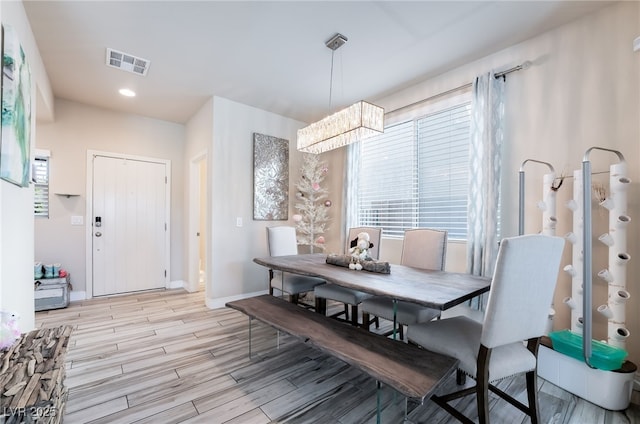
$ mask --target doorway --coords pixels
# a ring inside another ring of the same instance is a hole
[[[87,293],[90,297],[126,293],[167,287],[169,275],[169,179],[170,161],[115,154],[88,152],[88,173],[90,181],[90,197],[87,223],[90,255],[87,272]]]
[[[208,155],[206,151],[193,157],[190,162],[189,200],[189,280],[186,289],[191,292],[206,290],[207,282],[207,268],[208,235],[207,217],[208,167],[207,169]]]

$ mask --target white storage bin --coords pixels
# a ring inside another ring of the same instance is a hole
[[[637,367],[628,361],[623,365],[622,370],[607,371],[591,368],[583,362],[553,350],[541,344],[538,355],[538,375],[545,380],[605,409],[617,411],[626,409],[630,403],[633,387],[633,380]]]
[[[69,284],[63,279],[57,279],[65,281],[63,283],[53,284],[41,284],[35,287],[34,297],[35,299],[35,311],[54,309],[67,307],[69,303]]]

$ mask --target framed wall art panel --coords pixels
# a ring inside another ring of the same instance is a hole
[[[30,179],[31,133],[31,79],[30,70],[23,50],[14,29],[8,25],[2,27],[3,34],[2,53],[2,76],[1,101],[2,107],[0,141],[0,178],[22,187],[27,187]]]
[[[253,133],[254,145],[254,220],[287,220],[289,203],[289,144],[288,140],[257,133]]]

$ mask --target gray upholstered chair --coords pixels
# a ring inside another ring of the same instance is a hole
[[[418,228],[405,230],[401,258],[401,264],[422,269],[439,270],[444,270],[446,258],[447,239],[448,231],[426,228]],[[403,326],[417,323],[430,321],[440,315],[440,311],[410,302],[398,301],[396,311],[396,321],[398,325],[400,339],[404,338]],[[375,296],[366,299],[362,302],[363,324],[367,329],[372,322],[369,317],[374,316],[394,321],[394,307],[392,298],[381,296]]]
[[[340,302],[344,304],[344,310],[331,316],[336,317],[345,314],[345,320],[349,321],[349,310],[348,306],[351,305],[351,318],[350,320],[353,325],[358,325],[358,305],[365,299],[371,297],[371,295],[357,290],[347,288],[332,284],[327,284],[320,286],[315,286],[314,293],[318,307],[318,311],[326,315],[326,300],[328,299]],[[353,247],[352,243],[356,241],[359,233],[364,232],[369,233],[370,241],[369,255],[374,259],[379,259],[379,252],[382,229],[378,227],[356,227],[350,229],[347,237],[345,253],[348,254],[350,248]]]
[[[274,288],[290,295],[290,301],[293,303],[299,303],[300,294],[313,291],[316,286],[326,283],[324,279],[294,274],[269,269],[269,293],[273,296]],[[273,227],[267,227],[267,237],[269,253],[270,256],[276,256],[297,255],[298,251],[295,228],[290,226],[277,226]]]
[[[492,391],[531,417],[532,424],[539,422],[536,375],[538,347],[548,319],[548,309],[554,294],[564,243],[562,238],[543,235],[525,235],[502,240],[498,256],[483,323],[461,316],[411,325],[408,329],[408,340],[432,351],[454,357],[459,360],[459,370],[476,380],[476,385],[447,395],[432,396],[432,400],[460,421],[467,423],[474,423],[447,402],[472,394],[477,395],[478,423],[489,423],[488,390]],[[525,373],[526,378],[528,405],[522,403],[495,387],[492,383],[504,378]]]

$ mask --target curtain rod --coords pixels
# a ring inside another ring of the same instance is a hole
[[[529,68],[532,64],[532,62],[527,60],[521,64],[500,72],[499,72],[493,75],[497,79],[515,71],[525,70]]]
[[[428,101],[434,100],[440,97],[442,97],[457,91],[471,87],[473,83],[468,83],[448,90],[434,95],[429,97],[409,104],[395,109],[385,113],[385,115],[389,114],[405,109],[415,106]],[[497,79],[503,77],[510,73],[517,71],[528,69],[532,64],[530,61],[526,61],[521,64],[495,74],[493,75]]]

